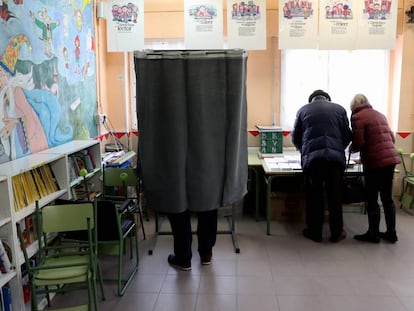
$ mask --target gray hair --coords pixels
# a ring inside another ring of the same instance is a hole
[[[356,94],[351,101],[350,106],[351,111],[352,111],[358,106],[362,104],[369,104],[369,102],[366,96],[362,94]]]

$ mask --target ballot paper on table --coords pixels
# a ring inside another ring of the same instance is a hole
[[[276,157],[272,158],[264,158],[263,160],[265,163],[268,169],[273,171],[284,170],[300,170],[301,166],[299,162],[295,161],[296,162],[290,162],[284,157]]]

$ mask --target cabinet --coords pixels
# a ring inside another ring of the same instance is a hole
[[[40,193],[40,189],[34,192],[39,193],[37,199],[41,208],[59,198],[68,199],[73,199],[73,189],[86,181],[93,191],[99,191],[101,182],[100,174],[101,168],[100,146],[99,141],[84,140],[74,141],[34,154],[2,164],[0,164],[0,237],[3,242],[10,247],[12,268],[10,272],[0,274],[0,287],[10,294],[12,310],[30,310],[30,303],[25,295],[23,288],[25,280],[23,270],[24,260],[17,234],[16,223],[24,223],[33,214],[35,207],[34,195],[28,194],[34,189],[25,181],[17,182],[21,176],[34,176],[43,170],[51,172],[54,186],[45,184],[49,191]],[[85,177],[69,175],[72,168],[70,158],[76,154],[87,154],[90,158],[94,165],[92,169],[89,169]],[[28,245],[29,256],[34,256],[38,249],[37,239],[29,240]],[[16,199],[22,201],[23,196],[23,201],[20,205],[16,204]],[[42,176],[42,180],[47,179]]]

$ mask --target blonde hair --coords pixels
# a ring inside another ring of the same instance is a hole
[[[369,104],[369,102],[366,96],[362,94],[356,94],[351,101],[350,106],[351,111],[353,111],[358,105],[365,104]]]

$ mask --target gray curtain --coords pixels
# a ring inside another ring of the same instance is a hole
[[[166,213],[178,213],[186,210],[195,211],[209,211],[236,202],[246,194],[248,168],[247,159],[247,146],[246,67],[247,57],[245,52],[238,50],[230,51],[203,51],[135,52],[135,66],[137,85],[137,113],[139,129],[138,165],[148,206],[156,211]]]

